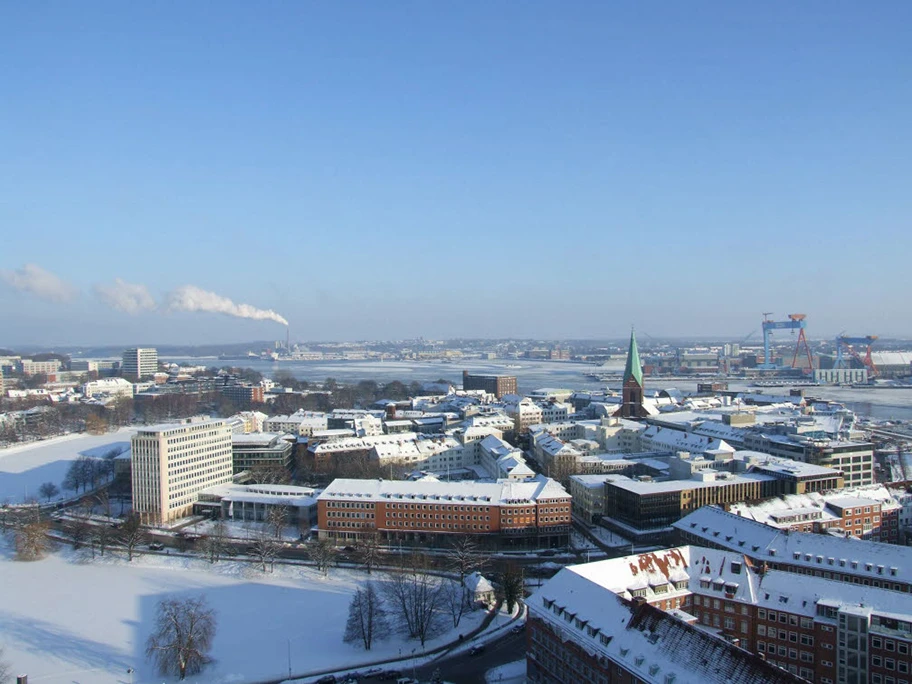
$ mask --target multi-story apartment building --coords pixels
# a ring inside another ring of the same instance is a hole
[[[646,590],[677,594],[676,605],[688,606],[690,576],[686,568],[675,567],[668,575],[659,572],[641,573],[637,557],[630,557],[627,568],[617,568],[617,575],[625,578],[632,573],[637,577],[632,583],[635,599],[622,597],[611,573],[599,570],[609,562],[565,567],[527,600],[527,680],[534,683],[601,684],[739,684],[799,682],[798,676],[714,634],[711,629],[696,625],[694,618],[680,608],[663,610],[641,596]]]
[[[264,388],[259,385],[237,384],[227,385],[220,388],[220,393],[227,399],[236,403],[239,408],[248,409],[254,405],[263,404],[265,400]]]
[[[912,593],[912,552],[906,547],[874,541],[868,541],[824,534],[781,530],[723,510],[715,506],[705,506],[673,524],[678,543],[691,544],[739,552],[751,558],[756,565],[800,575],[807,575],[878,588],[882,587],[898,592]]]
[[[328,429],[328,415],[321,412],[313,412],[301,410],[290,415],[279,415],[269,417],[263,421],[263,430],[274,432],[292,433],[302,436],[311,436],[315,430],[319,431]]]
[[[809,532],[823,532],[830,530],[872,540],[893,543],[899,541],[901,506],[886,487],[874,485],[859,488],[783,496],[756,503],[737,503],[726,508],[731,512],[782,530]]]
[[[499,399],[505,395],[510,394],[517,394],[517,379],[515,376],[499,375],[477,375],[471,374],[467,371],[463,371],[463,390],[481,390],[493,394]]]
[[[829,467],[840,470],[844,475],[846,486],[860,486],[873,484],[873,443],[829,438],[819,439],[803,435],[773,435],[760,432],[749,432],[744,435],[746,448],[811,464]]]
[[[511,481],[484,483],[471,481],[447,482],[426,479],[411,481],[335,479],[318,498],[319,536],[344,541],[354,539],[367,532],[379,532],[389,542],[432,545],[447,545],[454,535],[469,535],[487,547],[511,546],[537,548],[544,546],[562,546],[567,543],[571,524],[571,496],[555,481],[540,475],[521,482]]]
[[[801,577],[755,564],[748,555],[693,546],[686,546],[582,565],[568,569],[626,601],[643,602],[700,626],[703,631],[734,644],[803,679],[821,684],[856,683],[899,684],[912,676],[912,597],[883,587],[848,585],[831,579],[809,576]]]
[[[129,379],[137,380],[155,374],[158,370],[158,360],[157,349],[153,348],[131,348],[123,351],[121,370],[123,376]]]
[[[232,433],[227,423],[221,419],[198,422],[167,424],[142,428],[134,434],[131,440],[132,452],[131,459],[133,510],[141,515],[144,523],[163,524],[189,514],[201,490],[214,485],[232,482]]]
[[[56,359],[52,359],[44,361],[35,361],[28,359],[22,359],[18,364],[18,369],[24,376],[30,376],[39,374],[52,375],[56,374],[61,368],[61,362]]]
[[[293,443],[283,439],[282,435],[273,433],[232,434],[232,452],[233,474],[237,474],[243,471],[266,468],[273,470],[290,474],[292,462]]]

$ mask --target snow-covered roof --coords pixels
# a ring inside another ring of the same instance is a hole
[[[494,483],[471,481],[449,482],[401,481],[357,479],[335,479],[320,495],[320,500],[365,500],[377,502],[390,501],[414,501],[480,504],[529,504],[541,499],[557,499],[566,500],[571,497],[558,482],[539,474],[534,478],[523,481],[502,480]]]
[[[621,475],[611,475],[605,476],[612,486],[641,495],[675,492],[679,491],[710,487],[725,486],[772,480],[771,476],[751,473],[739,474],[712,471],[710,472],[702,471],[694,475],[695,479],[662,481],[644,480],[637,480]]]
[[[712,506],[704,506],[671,525],[678,530],[704,539],[709,543],[746,554],[760,561],[779,562],[801,567],[820,569],[832,567],[838,572],[880,579],[901,578],[907,582],[912,564],[912,548],[885,543],[794,531],[786,532]]]
[[[464,583],[467,589],[475,594],[492,592],[494,591],[493,587],[489,581],[477,571],[475,571],[466,576],[464,580]]]
[[[243,502],[302,507],[315,505],[319,491],[311,488],[287,485],[268,485],[264,484],[252,485],[222,484],[206,488],[199,493],[231,502]]]
[[[595,656],[602,656],[632,672],[642,681],[658,684],[673,681],[677,684],[691,683],[746,684],[757,682],[793,682],[792,676],[755,656],[649,605],[631,606],[598,582],[577,572],[574,568],[564,568],[526,601],[530,612]]]
[[[232,444],[236,446],[258,447],[268,447],[284,435],[277,433],[265,432],[261,433],[232,434]]]

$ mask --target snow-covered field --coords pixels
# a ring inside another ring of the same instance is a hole
[[[144,645],[152,626],[157,601],[166,596],[204,595],[217,614],[217,632],[212,652],[214,662],[191,682],[250,682],[289,674],[289,656],[294,674],[336,667],[341,668],[411,653],[419,644],[396,636],[376,644],[370,652],[342,643],[350,596],[368,577],[362,573],[334,569],[329,579],[322,578],[314,569],[297,566],[276,566],[275,573],[263,574],[249,564],[226,562],[211,565],[202,560],[152,555],[139,556],[130,564],[120,555],[94,560],[66,548],[34,563],[15,562],[4,545],[0,560],[0,587],[4,587],[0,610],[0,643],[15,674],[28,673],[30,681],[51,684],[125,684],[130,681],[127,668],[134,668],[133,683],[165,682],[144,656]],[[464,618],[457,631],[465,633],[479,625],[484,613],[477,611]],[[427,643],[428,649],[455,639],[452,630]]]
[[[30,498],[39,498],[38,489],[44,482],[52,482],[60,488],[70,464],[81,454],[101,457],[115,448],[119,453],[129,448],[130,437],[135,430],[131,428],[122,428],[118,431],[102,435],[74,434],[0,449],[0,503],[21,503]]]

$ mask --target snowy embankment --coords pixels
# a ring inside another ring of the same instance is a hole
[[[120,552],[91,560],[91,555],[64,549],[40,561],[29,563],[14,561],[5,545],[0,560],[0,585],[6,589],[0,608],[0,642],[13,671],[47,684],[119,684],[129,682],[128,668],[134,668],[133,681],[137,684],[165,681],[145,658],[144,647],[152,626],[157,602],[164,597],[204,595],[217,614],[217,632],[212,651],[213,663],[189,682],[249,682],[286,676],[290,669],[294,673],[346,667],[420,651],[419,643],[394,636],[376,644],[370,652],[342,642],[350,595],[368,579],[365,573],[335,569],[326,580],[310,567],[276,566],[274,573],[263,574],[250,564],[229,562],[212,564],[201,560],[144,554],[128,564]],[[453,641],[457,632],[468,632],[480,624],[484,613],[477,611],[463,620],[458,629],[428,642],[427,649]]]
[[[122,428],[117,431],[103,435],[71,434],[40,441],[0,449],[0,503],[22,503],[31,498],[40,498],[38,490],[42,483],[51,482],[60,488],[72,461],[83,455],[102,457],[114,450],[120,453],[129,448],[130,436],[135,432],[135,428]]]

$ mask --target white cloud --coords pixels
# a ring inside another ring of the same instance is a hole
[[[17,291],[27,293],[49,301],[64,302],[73,300],[78,294],[78,290],[73,286],[52,273],[34,264],[27,264],[18,270],[0,270],[0,279]]]
[[[131,314],[136,314],[143,311],[156,309],[157,304],[145,285],[141,284],[128,283],[120,278],[115,278],[114,284],[96,284],[93,288],[94,295],[104,303],[113,308]]]

